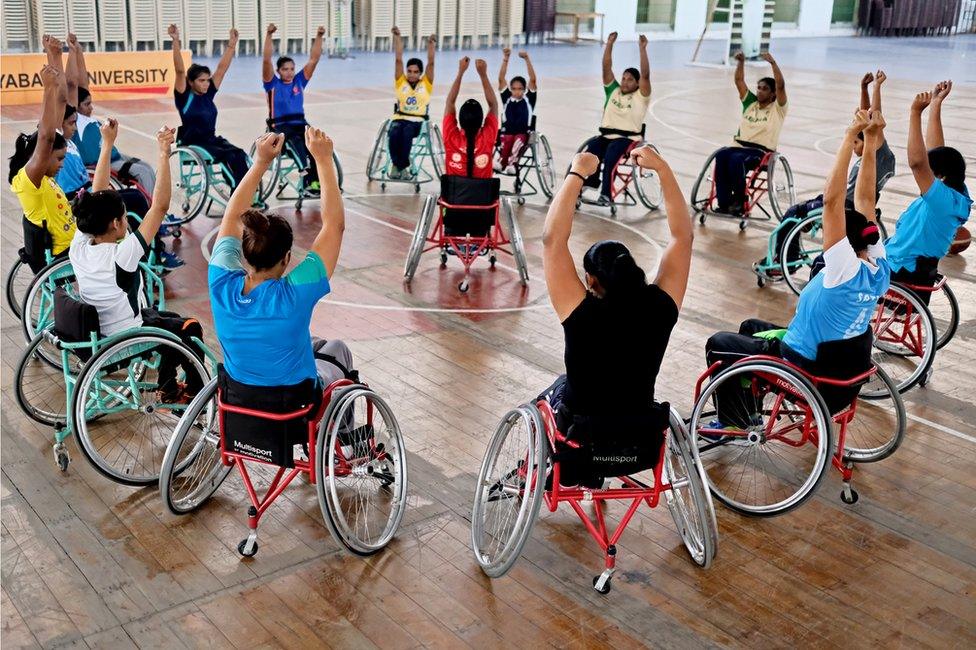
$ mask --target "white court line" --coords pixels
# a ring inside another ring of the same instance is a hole
[[[973,443],[976,443],[976,436],[969,435],[955,430],[949,427],[909,413],[906,411],[907,418],[942,432]]]

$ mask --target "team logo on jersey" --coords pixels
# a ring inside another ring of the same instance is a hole
[[[295,95],[299,95],[301,92],[301,87],[297,85],[294,85],[292,89],[292,94]]]
[[[417,104],[418,100],[415,96],[411,96],[406,99],[405,103],[409,106],[413,106]]]
[[[486,154],[479,154],[475,159],[475,166],[481,168],[486,167],[489,163],[489,156]]]
[[[453,162],[460,163],[461,159],[461,154],[457,152],[454,152],[451,157]]]

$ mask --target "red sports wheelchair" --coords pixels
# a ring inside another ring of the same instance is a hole
[[[602,594],[609,593],[620,537],[642,503],[655,508],[663,494],[679,533],[693,561],[699,566],[708,568],[717,551],[718,536],[713,506],[706,486],[704,474],[687,430],[675,410],[670,410],[668,427],[650,480],[641,480],[633,476],[619,476],[620,488],[563,487],[559,482],[561,466],[558,456],[560,450],[578,445],[557,429],[554,413],[546,399],[527,403],[512,410],[504,416],[490,441],[479,474],[472,517],[472,546],[475,558],[486,575],[493,578],[502,577],[520,556],[544,500],[551,513],[564,501],[571,506],[604,553],[605,570],[593,578],[593,587]],[[612,533],[605,522],[604,502],[623,501],[628,506]],[[583,502],[593,503],[596,522],[584,511]]]
[[[634,139],[615,165],[611,186],[610,204],[606,204],[586,194],[587,187],[585,184],[576,204],[577,209],[583,204],[610,208],[611,215],[616,215],[617,207],[636,206],[640,203],[648,210],[657,210],[662,200],[662,192],[657,174],[652,170],[644,169],[633,163],[629,155],[635,148],[646,145],[658,151],[654,145],[645,140],[646,125],[642,125],[640,132],[631,134],[640,137],[639,141]],[[577,154],[586,151],[590,143],[601,136],[595,136],[588,139],[577,149]],[[602,159],[595,175],[602,180],[603,162]]]
[[[523,239],[509,199],[501,199],[498,178],[482,179],[443,174],[441,178],[441,196],[428,195],[415,229],[405,264],[404,277],[407,284],[413,280],[422,254],[432,250],[440,250],[441,269],[446,267],[449,256],[456,256],[464,265],[464,277],[457,287],[462,294],[469,289],[470,268],[479,257],[488,256],[491,269],[495,267],[499,251],[513,256],[521,284],[526,287],[529,279]],[[435,210],[438,218],[434,224]]]
[[[828,461],[843,474],[842,502],[854,504],[859,495],[851,486],[854,463],[876,462],[890,456],[900,445],[906,430],[906,413],[896,385],[880,366],[873,366],[845,380],[813,375],[779,357],[757,355],[744,358],[722,369],[720,363],[713,363],[698,379],[690,428],[712,494],[730,509],[749,516],[773,516],[791,511],[812,496],[826,476]],[[842,362],[851,353],[850,342],[860,339],[871,346],[871,330],[858,338],[821,344],[818,357]],[[831,426],[838,425],[836,441]],[[725,389],[720,400],[717,391]]]
[[[322,515],[333,538],[352,553],[366,557],[384,548],[397,532],[406,507],[407,469],[403,437],[390,407],[352,372],[323,389],[309,380],[307,390],[251,387],[231,381],[222,371],[193,400],[182,417],[167,448],[161,469],[160,490],[169,511],[180,516],[200,508],[219,488],[233,468],[237,467],[250,502],[247,512],[248,536],[236,547],[243,557],[253,557],[258,550],[257,527],[263,514],[297,476],[303,473],[315,488]],[[228,396],[239,402],[243,396],[276,407],[264,410],[228,403]],[[262,497],[258,494],[252,474],[268,484]]]
[[[745,229],[750,219],[770,220],[774,215],[777,220],[782,221],[785,211],[796,203],[795,186],[792,170],[788,160],[781,154],[774,151],[766,152],[756,166],[746,173],[743,212],[740,217],[716,212],[716,196],[714,160],[722,148],[712,153],[706,161],[692,188],[690,204],[698,215],[700,224],[704,225],[708,216],[739,219],[739,229]],[[765,194],[771,210],[766,209],[760,202]],[[758,207],[764,215],[757,217],[753,214],[753,209]],[[707,181],[708,193],[704,194],[703,181]]]

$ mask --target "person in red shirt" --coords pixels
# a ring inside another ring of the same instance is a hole
[[[476,99],[468,99],[457,110],[456,103],[463,76],[470,63],[470,57],[463,57],[460,61],[457,75],[447,97],[442,127],[446,158],[445,174],[481,178],[491,178],[493,174],[492,165],[493,150],[499,129],[498,101],[488,77],[486,60],[477,59],[475,63],[483,88],[489,113],[485,116],[482,106]]]

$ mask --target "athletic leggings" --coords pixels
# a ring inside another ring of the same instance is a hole
[[[392,120],[388,133],[388,149],[393,166],[400,170],[408,168],[410,164],[410,154],[414,139],[420,134],[422,122],[403,119]]]
[[[592,153],[602,160],[603,167],[602,174],[602,184],[599,184],[597,174],[594,174],[587,179],[586,185],[592,187],[601,186],[600,194],[612,199],[612,183],[616,166],[627,150],[634,142],[627,137],[609,138],[605,136],[599,136],[591,141],[585,150]]]
[[[509,134],[504,133],[500,135],[500,144],[499,161],[502,167],[506,167],[517,162],[528,142],[528,133]]]
[[[195,337],[202,340],[203,334],[201,325],[196,319],[183,317],[176,313],[145,308],[141,312],[144,326],[159,328],[176,335],[190,348],[201,363],[205,363],[202,351],[191,339]],[[183,357],[171,350],[165,349],[161,352],[160,366],[158,373],[158,388],[163,393],[173,394],[178,387],[176,381],[176,368],[182,365]],[[183,365],[185,388],[188,395],[196,395],[203,386],[205,377],[200,376],[192,365]]]
[[[318,174],[316,164],[313,157],[309,155],[305,142],[305,130],[306,126],[303,124],[287,124],[274,126],[274,132],[283,134],[286,139],[286,144],[290,145],[291,149],[297,157],[296,161],[302,170],[307,172],[304,176],[304,185],[306,186],[314,181],[318,181]]]
[[[766,153],[760,149],[745,147],[725,147],[718,152],[715,158],[715,175],[714,173],[717,207],[723,211],[728,210],[731,205],[742,206],[745,200],[745,182],[747,173],[755,168]]]

